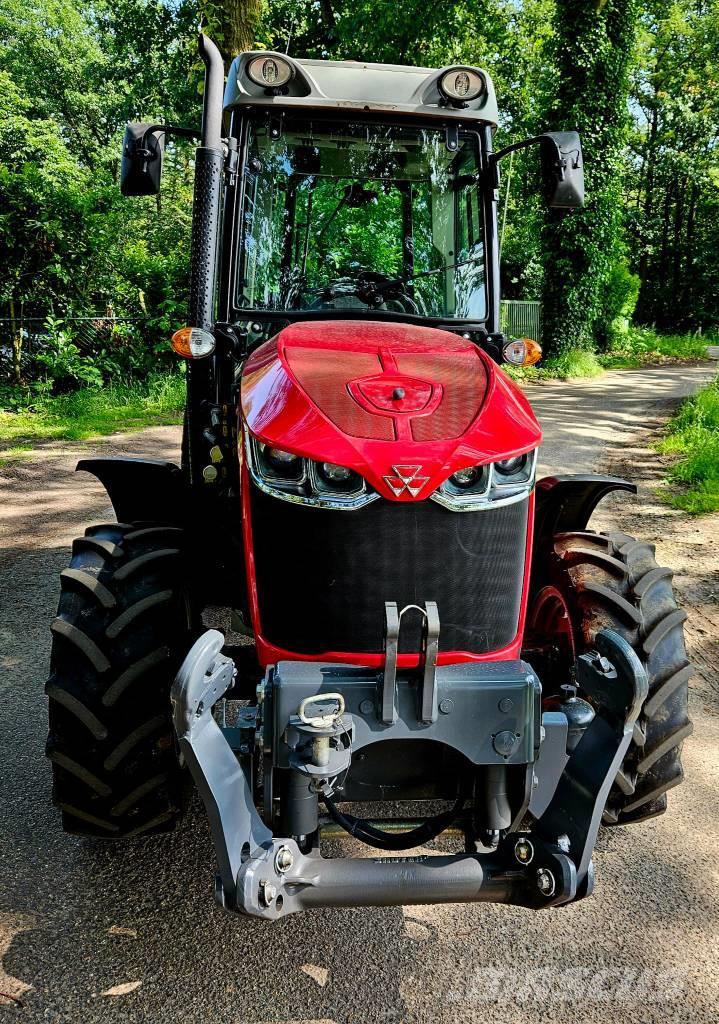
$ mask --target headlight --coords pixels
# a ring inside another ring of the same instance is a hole
[[[297,480],[302,476],[303,465],[302,464],[303,460],[295,454],[275,448],[264,449],[267,461],[277,475],[282,479]]]
[[[516,456],[514,457],[499,461],[494,464],[495,470],[498,474],[504,477],[510,476],[522,468],[523,463],[526,459],[526,456]]]
[[[339,465],[325,462],[321,466],[321,472],[326,481],[331,484],[345,484],[351,480],[352,472],[349,468]]]
[[[492,488],[505,494],[518,488],[523,489],[529,482],[533,484],[536,465],[536,451],[498,461],[492,465]]]
[[[447,480],[431,495],[432,499],[450,509],[457,511],[475,511],[520,500],[528,495],[534,486],[537,450],[519,456],[515,456],[492,463],[465,468],[458,471]]]
[[[248,77],[256,84],[270,88],[279,88],[287,84],[293,76],[293,67],[286,61],[274,56],[260,56],[251,60],[247,66]]]
[[[473,466],[457,471],[450,479],[451,483],[460,488],[467,488],[471,487],[479,480],[483,467],[477,466]]]
[[[460,103],[472,100],[478,97],[484,91],[484,81],[478,72],[469,68],[456,68],[444,73],[439,82],[440,90],[450,99],[455,102]]]
[[[358,508],[378,498],[379,494],[368,487],[364,478],[349,468],[329,462],[317,462],[278,448],[267,446],[247,433],[245,447],[249,472],[255,485],[265,492],[283,500],[320,507],[348,509]]]

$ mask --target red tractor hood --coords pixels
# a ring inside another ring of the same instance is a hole
[[[523,393],[476,345],[449,332],[426,327],[370,321],[322,321],[293,324],[256,350],[248,359],[242,375],[241,400],[243,418],[252,434],[265,443],[312,459],[344,465],[361,474],[382,495],[391,500],[422,500],[460,468],[505,458],[534,449],[541,442],[541,429]]]

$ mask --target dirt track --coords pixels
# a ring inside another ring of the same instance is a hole
[[[0,472],[0,608],[0,694],[2,701],[0,760],[0,991],[23,1002],[0,997],[0,1016],[9,1020],[54,1022],[137,1021],[247,1022],[508,1021],[715,1022],[719,1003],[719,904],[717,900],[719,697],[716,675],[719,628],[719,516],[693,521],[657,502],[652,493],[663,472],[662,460],[645,447],[679,396],[691,392],[713,371],[705,366],[606,374],[600,381],[548,384],[531,391],[547,435],[541,458],[544,472],[599,470],[630,475],[642,485],[639,499],[616,499],[602,514],[599,525],[615,523],[656,543],[660,561],[676,569],[675,581],[690,611],[688,638],[699,672],[693,681],[692,711],[697,731],[685,748],[686,784],[670,796],[670,813],[643,826],[603,832],[595,860],[598,880],[594,897],[564,910],[540,914],[493,906],[430,907],[316,912],[269,926],[223,914],[212,903],[213,855],[204,818],[198,808],[175,836],[118,847],[63,836],[49,801],[49,770],[42,753],[47,716],[42,692],[59,571],[65,566],[72,536],[109,515],[108,498],[92,479],[70,474],[78,453],[54,447]],[[161,428],[93,445],[92,449],[176,458],[179,438],[175,428]]]

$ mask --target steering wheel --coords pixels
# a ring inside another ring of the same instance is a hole
[[[406,283],[378,272],[364,271],[355,279],[345,279],[313,290],[317,295],[317,303],[327,302],[340,297],[356,296],[362,302],[370,308],[377,309],[388,300],[397,302],[403,311],[419,315],[422,314],[417,304],[407,292]]]
[[[356,295],[370,307],[377,308],[389,299],[398,302],[404,311],[416,314],[420,313],[418,306],[408,292],[406,282],[378,272],[364,271],[358,276],[356,284]]]

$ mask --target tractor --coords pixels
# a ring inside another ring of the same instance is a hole
[[[120,182],[124,195],[156,195],[168,137],[196,139],[188,323],[171,338],[188,382],[181,461],[89,457],[77,465],[104,485],[118,521],[89,527],[73,544],[71,566],[62,573],[47,689],[54,800],[70,833],[117,840],[171,831],[197,789],[208,814],[217,861],[215,899],[228,910],[271,920],[313,908],[492,901],[539,909],[587,897],[594,885],[593,851],[599,827],[641,822],[666,810],[667,791],[682,780],[681,745],[692,729],[687,714],[689,666],[670,571],[657,565],[652,547],[619,531],[595,532],[588,525],[597,504],[610,492],[636,492],[633,483],[597,474],[535,478],[542,430],[522,390],[501,367],[531,365],[542,356],[538,342],[501,333],[497,213],[500,160],[515,149],[537,147],[539,185],[554,216],[578,216],[584,198],[583,155],[576,131],[549,132],[494,151],[498,101],[489,75],[473,65],[429,68],[304,59],[268,51],[243,52],[226,73],[218,48],[203,34],[198,42],[205,75],[202,122],[198,128],[146,123],[127,125]]]

